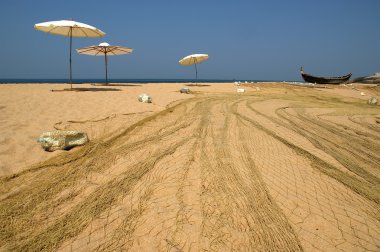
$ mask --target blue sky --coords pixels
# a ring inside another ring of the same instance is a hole
[[[260,1],[250,0],[194,0],[190,1],[176,0],[111,0],[107,1],[51,0],[2,0],[0,20],[1,37],[0,78],[68,78],[69,38],[36,31],[33,27],[35,23],[57,20],[70,19],[92,25],[108,33],[104,38],[73,38],[73,49],[105,42],[115,45],[121,45],[134,48],[134,52],[128,55],[109,57],[109,78],[194,78],[194,68],[179,65],[178,60],[187,55],[194,53],[207,53],[211,58],[199,65],[199,78],[212,79],[299,80],[299,67],[304,65],[305,71],[317,75],[342,75],[350,71],[355,76],[366,76],[380,71],[380,0],[265,0]],[[104,62],[102,58],[82,55],[73,52],[73,78],[104,78]]]

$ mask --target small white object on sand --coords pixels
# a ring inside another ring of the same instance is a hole
[[[43,149],[50,152],[57,150],[68,150],[76,146],[83,145],[89,141],[87,134],[83,132],[77,131],[71,131],[57,130],[55,131],[43,132],[37,140],[38,143],[40,143]]]
[[[245,93],[245,89],[242,88],[238,88],[237,91],[239,93]]]
[[[377,105],[378,101],[377,97],[372,97],[368,100],[368,104],[373,105]]]
[[[152,103],[152,100],[151,96],[150,96],[146,94],[142,94],[138,96],[138,100],[141,102],[146,103]]]
[[[181,88],[180,91],[180,93],[184,93],[188,94],[192,91],[188,88]]]

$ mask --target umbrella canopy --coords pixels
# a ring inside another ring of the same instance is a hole
[[[71,64],[72,46],[72,37],[88,37],[92,38],[97,37],[102,37],[106,34],[104,32],[92,26],[82,23],[71,20],[62,20],[58,21],[54,21],[46,22],[35,24],[35,29],[41,31],[57,35],[65,36],[70,38],[70,84],[72,90],[72,68]]]
[[[128,54],[132,52],[134,50],[131,48],[119,46],[112,46],[109,44],[105,42],[104,42],[97,45],[92,46],[76,49],[76,50],[79,54],[83,54],[95,56],[103,56],[104,54],[105,60],[106,80],[106,85],[108,82],[108,72],[107,67],[108,69],[107,56],[110,55],[119,55]]]
[[[111,55],[117,55],[128,54],[132,52],[134,50],[131,48],[119,46],[112,46],[109,44],[105,42],[92,46],[76,49],[77,53],[95,56],[104,56],[104,54]]]
[[[189,55],[180,60],[179,63],[182,65],[193,65],[195,66],[196,76],[196,81],[197,79],[197,64],[203,61],[208,59],[210,57],[206,54],[191,54],[193,55]]]
[[[180,60],[179,63],[182,65],[191,65],[196,64],[208,59],[210,57],[206,54],[191,54],[193,55],[189,55]]]
[[[58,35],[69,37],[102,37],[106,34],[104,32],[92,26],[82,23],[71,20],[62,20],[58,21],[54,21],[39,23],[34,26],[37,30],[53,34]]]

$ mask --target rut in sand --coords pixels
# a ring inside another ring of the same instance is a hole
[[[147,251],[228,251],[235,250],[282,251],[321,250],[326,251],[377,250],[380,245],[379,155],[380,145],[378,139],[379,124],[369,119],[377,112],[355,102],[332,99],[327,95],[317,99],[310,90],[300,93],[296,89],[286,96],[276,93],[256,95],[203,95],[177,103],[162,112],[149,116],[124,130],[94,141],[83,147],[55,157],[18,174],[1,178],[0,191],[0,250],[91,250],[112,251],[120,249]],[[325,113],[317,115],[315,108],[322,109]],[[358,125],[358,119],[367,123]]]

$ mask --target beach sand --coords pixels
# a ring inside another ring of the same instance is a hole
[[[181,94],[177,91],[186,85],[180,84],[132,84],[125,86],[115,84],[108,86],[74,85],[74,90],[84,90],[79,92],[61,91],[70,87],[69,85],[59,84],[1,84],[0,89],[0,176],[9,175],[21,171],[30,165],[58,154],[60,151],[50,153],[42,151],[36,141],[40,134],[46,131],[69,128],[73,130],[85,130],[91,139],[113,131],[122,126],[126,126],[147,115],[165,109],[167,105],[174,101],[190,97],[193,95]],[[153,104],[147,104],[139,102],[136,97],[144,92],[153,97]],[[200,87],[189,87],[193,90],[213,91],[216,87],[206,86]],[[226,92],[231,91],[231,85],[218,85],[217,91]]]
[[[185,84],[141,84],[101,86],[73,85],[81,91],[50,91],[65,89],[68,85],[56,84],[0,84],[0,185],[0,250],[46,250],[111,251],[124,249],[134,251],[253,251],[377,251],[380,247],[380,107],[365,104],[370,96],[380,97],[380,87],[371,85],[302,87],[278,83],[245,84],[238,87],[231,83],[189,87],[194,93],[181,95],[178,91]],[[67,151],[45,152],[35,140],[43,132],[56,129],[79,130],[89,133],[89,144]],[[139,103],[136,96],[145,92],[153,97],[153,104]],[[236,92],[236,88],[245,88],[247,92],[242,94]]]

